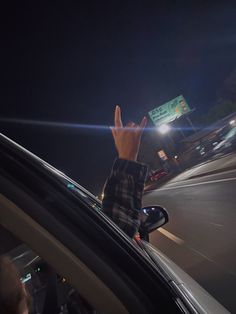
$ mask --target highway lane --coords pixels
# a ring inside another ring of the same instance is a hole
[[[159,189],[145,194],[143,203],[144,205],[159,204],[167,208],[170,215],[170,222],[158,231],[155,231],[150,237],[150,242],[158,248],[179,265],[197,281],[231,312],[236,314],[236,299],[235,295],[236,287],[236,170],[231,170],[218,174],[205,176],[189,180],[179,181],[175,180],[163,186]]]

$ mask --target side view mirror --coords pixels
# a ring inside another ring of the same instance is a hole
[[[165,208],[155,205],[153,206],[149,206],[142,208],[141,213],[141,223],[139,231],[140,234],[140,238],[144,240],[149,241],[149,233],[153,232],[153,231],[167,223],[169,221],[169,217],[168,213]]]

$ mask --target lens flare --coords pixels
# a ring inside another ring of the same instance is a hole
[[[48,121],[36,120],[26,119],[8,118],[2,117],[4,118],[0,118],[0,123],[24,125],[40,127],[64,128],[68,128],[76,130],[77,129],[97,130],[110,131],[110,128],[114,126],[104,125],[83,124],[77,123],[58,122],[52,121]],[[180,127],[175,127],[174,124],[170,126],[173,131],[179,131],[177,130],[188,131],[192,131],[192,127],[188,127],[184,126]],[[201,130],[204,128],[204,130],[210,130],[215,131],[213,130],[217,129],[211,126],[206,128],[202,126],[195,127],[197,130]],[[147,126],[149,127],[145,127],[145,131],[150,131],[155,130],[158,128],[155,126]],[[129,129],[133,130],[133,127]]]
[[[70,123],[60,122],[46,121],[34,120],[20,119],[0,118],[0,122],[7,123],[18,124],[27,125],[38,126],[47,127],[66,128],[71,128],[76,129],[80,128],[81,129],[103,129],[105,130],[109,129],[109,126],[103,125],[92,125],[86,124]]]

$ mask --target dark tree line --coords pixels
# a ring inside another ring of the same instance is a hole
[[[222,86],[218,93],[217,98],[216,104],[209,110],[207,114],[203,119],[203,123],[207,125],[225,117],[226,116],[234,112],[236,112],[236,69],[234,69],[229,76],[225,81]]]

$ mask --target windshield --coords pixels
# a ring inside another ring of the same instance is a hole
[[[225,136],[225,140],[229,140],[233,137],[236,136],[236,127],[232,128]]]

